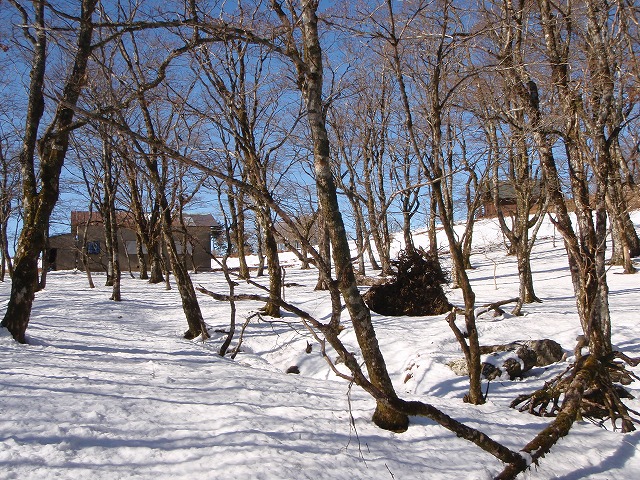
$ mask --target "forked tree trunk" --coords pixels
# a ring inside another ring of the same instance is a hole
[[[37,258],[44,248],[46,226],[59,195],[59,179],[68,146],[74,114],[73,107],[77,102],[86,79],[86,69],[91,50],[91,40],[93,31],[92,16],[98,0],[83,0],[74,63],[62,89],[62,96],[54,116],[39,145],[40,175],[36,177],[34,160],[37,135],[44,109],[44,78],[47,50],[47,29],[45,24],[44,1],[34,2],[36,24],[25,132],[20,157],[23,179],[23,228],[19,238],[15,261],[15,267],[10,299],[1,325],[6,328],[18,342],[26,343],[25,334],[29,321],[38,279]]]

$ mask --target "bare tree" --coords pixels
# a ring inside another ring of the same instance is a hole
[[[91,40],[93,32],[92,18],[98,0],[82,0],[78,17],[73,57],[68,59],[70,67],[59,97],[56,101],[56,110],[42,136],[38,140],[38,132],[45,108],[44,97],[48,38],[51,31],[46,23],[45,1],[33,1],[33,11],[28,11],[16,1],[11,2],[18,10],[24,26],[23,32],[33,51],[30,78],[29,96],[22,149],[20,155],[24,212],[23,225],[15,257],[11,297],[1,325],[7,328],[18,342],[26,343],[25,332],[29,322],[38,275],[37,258],[44,248],[46,228],[52,211],[58,198],[60,172],[62,168],[69,143],[69,135],[74,126],[74,106],[78,101],[82,88],[87,80],[86,70],[91,51]],[[39,173],[36,173],[36,146],[38,147]]]
[[[455,323],[455,314],[451,315],[449,323],[459,342],[467,360],[470,379],[469,393],[464,398],[471,403],[478,404],[485,402],[481,389],[481,366],[478,334],[475,322],[475,295],[466,272],[467,264],[462,243],[458,240],[454,225],[447,176],[451,169],[447,171],[445,163],[450,160],[442,132],[445,111],[455,90],[462,85],[466,75],[450,78],[446,69],[446,58],[456,52],[458,36],[451,34],[459,28],[449,0],[441,5],[443,13],[436,16],[437,20],[433,47],[435,52],[428,62],[431,67],[428,80],[424,80],[428,102],[427,116],[428,120],[428,143],[424,139],[414,121],[415,114],[410,97],[410,90],[407,84],[402,49],[418,12],[422,13],[426,7],[422,1],[408,7],[403,23],[399,23],[391,1],[387,1],[385,15],[377,20],[374,35],[382,39],[387,48],[389,64],[395,75],[405,121],[404,128],[415,157],[421,162],[425,176],[431,187],[431,192],[448,242],[457,283],[463,292],[465,325],[467,334],[467,340]],[[452,88],[447,89],[448,82],[453,82]]]
[[[193,284],[186,268],[180,257],[174,236],[172,227],[173,221],[171,207],[167,191],[168,157],[154,147],[147,149],[132,137],[133,143],[146,168],[146,172],[154,188],[161,218],[161,230],[169,261],[181,298],[183,308],[188,325],[188,329],[185,333],[185,338],[192,339],[198,337],[205,339],[209,336],[198,302]],[[166,127],[172,124],[173,119],[170,114],[167,122],[161,115],[155,118],[152,114],[154,108],[161,107],[148,99],[146,75],[136,38],[131,36],[127,45],[122,40],[118,44],[118,49],[127,68],[127,73],[133,84],[133,93],[145,129],[153,143],[161,143],[167,139]],[[127,120],[120,111],[118,121],[120,125],[127,125]],[[180,105],[173,105],[172,114],[179,116],[181,109]]]
[[[514,92],[519,96],[537,148],[546,183],[546,190],[555,224],[563,237],[568,256],[579,318],[584,332],[584,342],[589,348],[590,354],[576,362],[571,382],[555,380],[526,400],[530,412],[544,407],[539,400],[547,388],[565,391],[565,401],[555,421],[525,447],[524,451],[542,455],[562,436],[568,433],[579,412],[586,387],[602,392],[603,408],[608,411],[615,428],[619,419],[622,431],[634,430],[633,424],[608,371],[609,365],[606,359],[613,354],[606,274],[605,254],[607,230],[606,223],[606,195],[611,165],[608,147],[610,137],[605,128],[613,97],[607,94],[608,83],[599,83],[607,77],[606,55],[602,57],[603,24],[608,16],[600,17],[595,2],[587,2],[584,9],[557,11],[558,6],[546,0],[538,0],[536,5],[541,39],[549,68],[546,78],[543,72],[536,72],[537,80],[518,56],[510,53],[503,58],[501,73],[509,77]],[[575,205],[576,225],[572,223],[561,187],[561,177],[553,147],[553,136],[549,128],[551,122],[546,111],[557,113],[559,120],[556,124],[569,166],[569,179]],[[576,79],[572,71],[591,74],[595,85],[580,96],[575,86]],[[505,17],[517,16],[520,12],[527,12],[530,5],[523,2],[514,4],[507,0],[501,6]],[[592,61],[582,64],[582,56],[573,57],[581,46]],[[511,478],[520,470],[509,467],[500,478]],[[593,209],[589,194],[591,174],[594,188]],[[583,148],[585,135],[592,150]],[[583,44],[574,44],[579,38],[590,39]],[[582,35],[577,37],[574,28],[582,29]],[[541,89],[543,85],[549,89],[543,97]],[[513,404],[523,402],[522,397]]]
[[[537,162],[532,134],[526,119],[522,99],[512,87],[513,76],[506,76],[501,84],[494,75],[478,81],[476,96],[482,106],[478,114],[483,123],[493,171],[492,183],[486,187],[492,198],[501,229],[509,241],[509,251],[517,256],[519,279],[519,301],[513,313],[519,314],[523,304],[539,301],[535,294],[530,263],[530,256],[538,230],[545,215],[547,202],[542,187],[544,183],[535,166]],[[486,23],[501,27],[487,30],[489,40],[497,44],[496,49],[487,48],[497,64],[505,61],[509,64],[523,65],[530,59],[524,55],[534,55],[524,27],[527,13],[522,9],[518,9],[495,19],[490,9],[485,11]],[[508,212],[502,207],[505,197],[511,200],[512,206]],[[506,216],[511,216],[511,225],[507,225]],[[534,88],[535,84],[528,84],[528,88]],[[495,98],[495,104],[491,104],[491,98]],[[497,89],[492,96],[491,88]]]
[[[125,196],[128,201],[128,208],[134,220],[136,229],[136,248],[141,279],[148,279],[149,283],[155,284],[164,282],[163,269],[163,262],[161,254],[161,219],[160,204],[155,194],[155,190],[148,179],[140,174],[144,167],[139,155],[135,155],[134,150],[124,145],[119,149],[123,162],[123,170],[128,190]],[[147,265],[145,258],[149,259],[149,273],[147,273]]]
[[[273,82],[266,86],[263,76],[275,77],[267,62],[269,53],[265,48],[242,41],[229,39],[216,45],[221,51],[218,56],[212,48],[202,48],[194,52],[205,88],[213,93],[210,98],[217,103],[215,112],[209,118],[216,118],[225,123],[219,127],[226,130],[232,138],[234,147],[239,159],[243,163],[248,181],[260,191],[261,195],[252,197],[256,218],[260,227],[262,252],[266,254],[270,285],[270,300],[264,308],[265,315],[280,317],[280,308],[277,302],[282,290],[282,276],[275,235],[273,216],[270,207],[262,200],[266,192],[275,187],[271,180],[278,150],[287,138],[286,131],[278,138],[274,135],[277,122],[279,129],[286,128],[277,108],[279,92],[273,88]],[[263,50],[254,52],[250,50]]]
[[[331,237],[332,253],[337,275],[337,285],[345,301],[371,381],[378,388],[391,398],[397,398],[376,339],[369,312],[357,288],[346,234],[337,196],[336,187],[332,172],[323,95],[323,61],[319,35],[317,14],[318,2],[305,0],[298,5],[289,4],[285,7],[275,0],[270,3],[277,16],[284,35],[275,42],[266,39],[253,37],[253,41],[269,44],[271,49],[287,58],[295,68],[296,78],[306,109],[306,116],[313,139],[313,154],[318,200]],[[387,403],[378,402],[374,418],[376,424],[387,429],[401,431],[407,429],[408,417],[398,412]],[[332,330],[327,330],[328,336],[337,336],[338,324],[332,324]]]

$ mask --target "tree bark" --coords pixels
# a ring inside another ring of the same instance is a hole
[[[269,276],[269,302],[264,306],[264,314],[277,318],[281,316],[280,307],[278,300],[281,296],[282,288],[282,271],[280,265],[276,239],[274,235],[270,209],[264,206],[258,209],[257,215],[258,215],[264,237],[264,247],[267,259],[267,265]]]
[[[351,261],[348,240],[340,211],[330,163],[330,152],[322,98],[323,76],[322,51],[319,40],[316,11],[318,2],[308,0],[302,0],[301,25],[304,48],[304,62],[296,52],[291,52],[295,61],[300,86],[307,109],[307,115],[313,140],[314,166],[318,198],[330,233],[338,286],[345,301],[372,384],[384,392],[391,398],[397,398],[375,335],[370,314],[358,290]],[[379,401],[373,417],[374,423],[382,428],[397,431],[405,431],[408,427],[408,416]]]
[[[44,246],[44,231],[59,195],[59,179],[68,146],[74,113],[73,107],[77,102],[86,80],[86,69],[91,50],[91,40],[93,31],[92,16],[98,0],[82,0],[80,23],[72,69],[62,89],[62,97],[52,120],[39,143],[40,168],[39,185],[34,168],[34,158],[37,135],[44,109],[44,77],[46,62],[47,31],[44,16],[44,1],[34,1],[36,12],[36,39],[34,45],[25,131],[20,159],[23,179],[23,205],[24,209],[23,228],[19,238],[15,261],[15,268],[10,300],[1,325],[6,328],[19,343],[26,343],[25,333],[29,322],[38,276],[37,259]]]
[[[142,280],[149,280],[147,261],[144,254],[143,244],[144,246],[143,240],[140,234],[136,231],[136,252],[138,260],[139,278]]]

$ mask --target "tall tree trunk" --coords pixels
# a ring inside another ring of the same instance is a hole
[[[594,158],[593,167],[596,185],[595,200],[595,226],[593,212],[589,204],[589,186],[584,156],[579,146],[583,144],[582,134],[578,124],[579,115],[577,111],[581,102],[570,84],[571,77],[565,57],[568,53],[569,35],[565,40],[558,30],[563,25],[557,22],[549,0],[538,0],[545,40],[546,53],[551,60],[552,71],[565,117],[566,152],[570,167],[570,180],[576,208],[578,235],[574,232],[559,185],[559,178],[551,148],[548,141],[540,131],[542,118],[537,99],[530,94],[531,88],[527,89],[521,84],[516,85],[523,98],[529,97],[525,106],[536,128],[535,143],[542,147],[541,160],[547,180],[552,182],[550,191],[558,219],[557,224],[565,240],[580,320],[592,354],[600,358],[612,352],[608,298],[608,289],[604,259],[606,240],[606,184],[610,175],[611,159],[608,142],[604,133],[607,113],[613,97],[605,93],[607,79],[610,78],[599,25],[596,19],[596,7],[591,1],[587,1],[588,30],[593,41],[588,46],[597,61],[589,63],[595,83],[592,87],[593,102],[597,107],[590,131]]]
[[[91,40],[93,31],[92,16],[98,0],[82,0],[79,30],[72,68],[62,90],[62,96],[52,120],[39,143],[40,173],[38,180],[35,171],[34,158],[37,135],[44,109],[44,79],[48,30],[45,24],[44,1],[34,1],[36,30],[34,43],[25,131],[20,158],[23,181],[23,226],[18,243],[10,300],[1,325],[6,328],[19,343],[26,343],[25,333],[29,322],[38,276],[37,259],[44,246],[44,231],[59,195],[59,179],[68,146],[74,114],[73,107],[77,102],[86,79],[86,69],[91,50]]]
[[[447,37],[448,4],[443,16],[442,29],[436,53],[436,65],[433,70],[428,94],[431,108],[429,119],[431,153],[425,155],[414,127],[412,112],[403,72],[403,64],[400,57],[399,39],[396,35],[395,19],[392,0],[386,0],[390,23],[387,40],[391,48],[391,64],[396,77],[405,118],[405,126],[412,149],[417,158],[422,159],[424,172],[431,185],[432,205],[432,215],[435,211],[434,202],[442,225],[446,234],[453,264],[452,271],[452,281],[462,289],[465,309],[466,340],[455,323],[455,313],[450,318],[450,325],[455,334],[465,355],[469,372],[470,385],[465,400],[474,404],[483,404],[484,400],[481,389],[481,369],[479,339],[475,321],[475,296],[466,271],[463,250],[454,230],[453,203],[451,187],[445,174],[445,163],[442,133],[442,123],[444,104],[441,98],[443,54],[445,38]],[[451,163],[447,166],[449,173],[453,171]],[[446,161],[451,162],[452,152]]]
[[[111,300],[117,301],[121,301],[121,269],[119,260],[118,229],[119,228],[116,209],[116,191],[117,175],[114,179],[114,168],[113,159],[112,138],[106,133],[102,131],[102,156],[104,172],[104,196],[102,212],[105,231],[105,241],[107,249],[108,258],[107,285],[112,287],[112,291]]]
[[[309,124],[313,140],[314,166],[318,199],[330,233],[338,286],[346,304],[371,381],[378,388],[391,398],[397,398],[373,329],[370,313],[363,300],[357,286],[351,261],[349,245],[340,210],[330,162],[330,152],[322,99],[323,79],[322,51],[319,40],[316,11],[317,1],[302,0],[302,34],[304,45],[304,63],[298,55],[296,65],[300,81],[299,82],[306,106]],[[395,411],[387,404],[378,402],[373,421],[380,427],[396,431],[405,431],[408,427],[408,417]]]

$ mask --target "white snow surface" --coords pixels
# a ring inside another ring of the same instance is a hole
[[[112,302],[104,275],[94,275],[97,288],[89,289],[83,272],[50,272],[46,289],[37,294],[28,331],[29,345],[16,344],[5,330],[0,328],[0,479],[326,479],[491,479],[503,469],[500,461],[428,419],[413,417],[408,432],[397,434],[378,429],[369,421],[375,405],[367,394],[333,374],[321,356],[318,344],[294,315],[271,321],[252,319],[246,328],[242,350],[234,360],[216,355],[229,321],[230,305],[199,294],[204,317],[214,333],[208,342],[183,340],[186,323],[176,287],[171,290],[123,275],[122,302]],[[487,404],[475,407],[462,402],[468,379],[456,376],[445,364],[463,355],[444,317],[386,317],[373,314],[377,335],[397,392],[403,399],[428,401],[455,418],[481,430],[513,450],[519,450],[551,420],[512,410],[508,405],[518,394],[531,392],[567,368],[580,327],[562,241],[550,224],[543,226],[533,257],[535,289],[544,303],[525,305],[523,317],[482,315],[477,321],[482,345],[549,337],[563,344],[568,360],[529,372],[523,380],[500,379],[490,383]],[[541,462],[518,477],[525,479],[640,479],[640,431],[623,435],[585,420],[576,423],[568,436],[562,439]],[[497,223],[484,220],[475,228],[471,275],[478,305],[517,296],[518,282],[515,258],[506,256]],[[629,356],[640,357],[640,275],[623,275],[617,266],[608,271],[614,345]],[[286,299],[325,322],[330,314],[330,302],[325,292],[313,291],[317,279],[315,270],[301,270],[291,256],[283,256],[287,281],[299,285],[286,288]],[[193,281],[219,293],[229,293],[221,272],[194,274]],[[260,308],[260,303],[238,302],[238,323]],[[356,352],[357,344],[345,312],[342,340]],[[9,297],[10,281],[0,283],[0,301],[4,309]],[[452,303],[462,304],[459,290],[447,291]],[[627,387],[636,398],[640,397],[640,381]],[[640,412],[640,400],[626,400],[628,407]],[[300,367],[300,375],[284,373],[293,365]],[[237,291],[260,293],[242,283]]]

